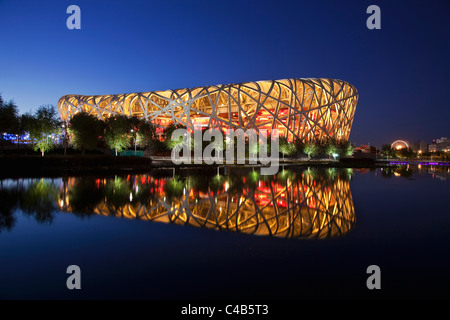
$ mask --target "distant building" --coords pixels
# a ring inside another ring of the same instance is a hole
[[[412,150],[414,152],[418,152],[420,150],[419,143],[410,143],[409,147],[411,151]]]
[[[428,147],[428,151],[431,152],[442,152],[440,151],[446,152],[450,152],[450,140],[446,137],[441,137],[440,139],[436,139],[435,142],[435,143],[430,144]]]
[[[369,144],[367,145],[360,145],[360,147],[355,147],[354,150],[353,157],[356,158],[375,159],[376,159],[377,152],[377,148]]]
[[[410,144],[410,148],[411,150],[420,154],[421,153],[428,152],[428,144],[423,140],[419,141],[421,142],[415,142]]]
[[[364,152],[369,152],[370,149],[370,145],[360,145],[360,147],[355,147],[354,150],[356,150]]]
[[[440,144],[443,143],[450,141],[446,138],[448,137],[441,137],[440,139],[436,139],[436,144]]]
[[[420,150],[423,154],[423,152],[427,152],[428,150],[428,145],[425,141],[421,141],[419,144],[419,152]]]

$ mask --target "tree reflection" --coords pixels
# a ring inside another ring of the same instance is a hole
[[[5,230],[10,231],[14,226],[16,222],[16,219],[14,215],[19,203],[20,194],[20,190],[18,187],[6,188],[2,186],[0,190],[0,231]]]
[[[172,200],[174,198],[178,198],[182,196],[184,187],[185,185],[184,183],[179,177],[175,176],[174,178],[170,179],[165,183],[164,188],[165,194],[168,200]]]
[[[229,185],[228,192],[242,192],[245,186],[245,184],[241,176],[239,175],[231,175],[229,181]]]
[[[294,177],[294,172],[293,172],[290,170],[283,170],[278,173],[277,177],[279,181],[287,181],[288,179],[292,180]]]
[[[154,180],[145,183],[141,183],[137,185],[134,189],[134,192],[133,201],[144,205],[148,205],[150,203],[154,201],[158,198],[158,193],[156,192],[157,188],[157,186],[154,181]]]
[[[75,179],[75,183],[71,186],[68,193],[69,195],[69,202],[72,209],[75,214],[80,217],[84,217],[89,216],[95,213],[95,209],[98,204],[103,200],[105,191],[103,185],[99,184],[98,179],[91,177],[80,177],[82,178]]]
[[[20,200],[20,209],[25,213],[32,216],[40,223],[52,223],[53,219],[53,213],[56,208],[56,201],[58,197],[58,188],[52,183],[41,178],[39,181],[34,181],[22,192]]]
[[[260,182],[261,177],[259,172],[253,170],[247,174],[246,185],[252,190],[253,190],[257,187],[259,180]]]
[[[187,179],[187,183],[189,186],[189,187],[193,189],[197,192],[207,192],[209,187],[209,179],[208,179],[204,176],[198,175],[194,175],[196,176],[189,176]]]
[[[105,191],[105,195],[108,203],[113,206],[113,208],[117,209],[125,205],[133,200],[133,197],[131,192],[131,188],[128,182],[123,178],[119,177],[115,177],[115,179],[108,182]]]
[[[210,180],[209,185],[211,192],[212,190],[214,194],[216,194],[223,189],[224,185],[224,184],[226,181],[227,180],[225,176],[217,174],[218,175],[214,175]]]

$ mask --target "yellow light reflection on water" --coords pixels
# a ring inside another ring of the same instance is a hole
[[[214,188],[215,184],[209,184],[196,186],[186,182],[178,194],[166,194],[164,187],[170,179],[166,178],[156,179],[149,179],[145,176],[138,176],[138,179],[130,179],[130,187],[126,196],[128,201],[121,203],[120,194],[116,193],[99,197],[101,202],[94,205],[94,214],[169,223],[173,223],[220,230],[228,230],[256,235],[295,238],[323,238],[339,236],[348,233],[354,226],[356,218],[347,174],[330,178],[326,175],[317,175],[312,173],[304,175],[300,173],[285,180],[275,180],[278,178],[259,180],[256,184],[252,181],[243,182],[245,177],[224,177],[223,188]],[[140,194],[134,196],[129,190],[133,190],[134,180],[142,181]],[[69,190],[78,184],[77,178],[73,178],[68,185],[67,194],[75,194]],[[66,202],[67,212],[73,209]],[[61,200],[58,204],[63,208],[64,204]],[[146,188],[146,183],[153,184]],[[233,186],[230,190],[230,181]],[[180,179],[178,183],[184,183]]]

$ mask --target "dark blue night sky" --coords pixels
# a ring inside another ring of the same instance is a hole
[[[58,99],[65,94],[102,94],[160,90],[271,79],[322,77],[346,80],[357,88],[360,95],[350,139],[358,145],[368,143],[379,146],[399,138],[412,142],[424,140],[430,143],[432,139],[450,135],[450,106],[448,96],[450,81],[450,1],[444,1],[233,1],[170,1],[100,1],[96,0],[46,1],[0,1],[0,92],[5,100],[14,99],[22,112],[32,111],[42,104],[57,104]],[[68,30],[66,26],[66,7],[76,3],[81,9],[81,30]],[[381,7],[381,30],[366,29],[366,9],[371,3]]]

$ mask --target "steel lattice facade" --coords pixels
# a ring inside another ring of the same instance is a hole
[[[196,127],[208,127],[222,129],[254,129],[259,130],[276,129],[290,141],[300,138],[303,142],[310,141],[322,142],[329,138],[344,141],[348,140],[358,98],[358,93],[355,87],[345,81],[333,79],[284,79],[200,87],[186,89],[120,94],[87,96],[83,95],[66,95],[60,98],[58,103],[61,119],[66,122],[76,113],[83,111],[102,119],[118,114],[140,117],[150,121],[159,127],[164,128],[171,124],[180,124],[192,130]]]

